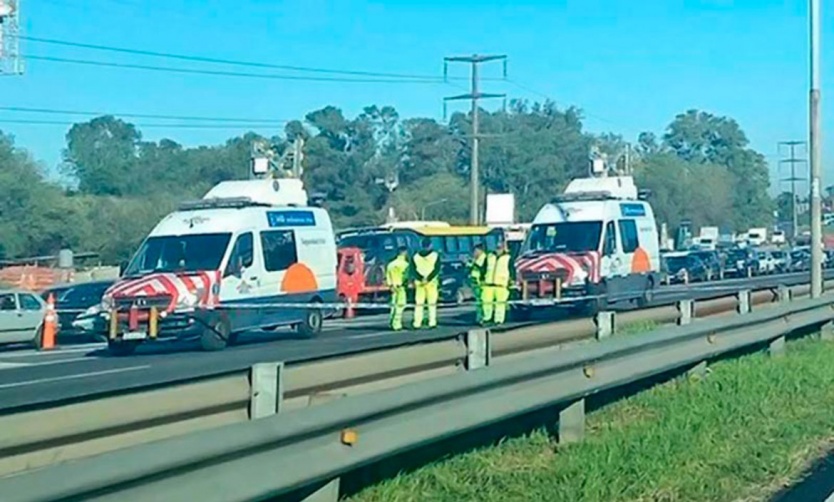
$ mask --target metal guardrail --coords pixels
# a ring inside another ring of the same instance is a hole
[[[584,398],[591,394],[671,371],[704,369],[707,360],[753,345],[767,343],[771,354],[778,355],[784,351],[785,336],[800,329],[825,325],[822,331],[828,339],[833,335],[834,297],[792,301],[785,295],[777,306],[750,312],[750,294],[740,294],[737,315],[716,317],[693,322],[686,310],[680,318],[683,326],[661,328],[645,334],[607,338],[604,342],[565,350],[549,350],[484,369],[475,369],[491,365],[489,332],[479,329],[468,334],[467,361],[473,370],[328,402],[321,405],[154,442],[0,479],[0,500],[6,502],[60,500],[187,500],[216,501],[259,500],[326,482],[322,490],[338,493],[338,477],[362,466],[469,431],[547,407],[559,406],[559,441],[577,441],[584,435]],[[610,334],[607,324],[600,334]],[[280,403],[280,391],[272,404]],[[684,302],[681,307],[688,310],[691,304]]]
[[[71,404],[58,403],[53,407],[0,416],[0,476],[193,432],[246,421],[264,415],[258,408],[263,378],[275,378],[266,373],[262,376],[251,370],[148,390],[133,390],[119,395],[89,399]],[[284,365],[281,376],[280,403],[266,406],[280,407],[282,412],[308,407],[346,396],[363,394],[420,381],[457,374],[473,366],[468,332],[444,339]],[[683,309],[691,311],[684,318],[718,315],[736,312],[740,299],[750,305],[768,305],[782,297],[807,295],[810,288],[806,285],[792,288],[771,289],[701,301],[686,300],[676,305],[626,312],[601,324],[600,319],[577,319],[493,333],[490,339],[491,363],[501,363],[558,347],[567,347],[601,337],[623,325],[644,321],[663,323],[681,322]]]

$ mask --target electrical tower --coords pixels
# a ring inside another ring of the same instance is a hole
[[[505,98],[507,94],[484,93],[479,90],[479,64],[499,60],[503,61],[503,76],[507,77],[507,55],[479,55],[470,56],[444,57],[444,79],[448,72],[448,63],[469,63],[471,67],[471,93],[444,98],[444,110],[446,102],[460,100],[471,100],[472,106],[471,116],[472,124],[472,145],[470,175],[470,224],[475,225],[480,224],[479,185],[479,141],[480,137],[479,130],[479,110],[478,103],[479,99],[500,98]]]
[[[0,75],[19,75],[23,73],[23,69],[20,54],[20,0],[0,0]]]
[[[796,148],[800,146],[806,147],[807,143],[803,141],[794,140],[777,143],[781,154],[781,147],[786,145],[789,149],[789,158],[780,160],[780,164],[788,164],[790,167],[790,177],[781,179],[781,181],[790,183],[792,199],[791,206],[792,218],[791,237],[794,241],[798,234],[798,221],[797,194],[796,182],[803,181],[807,178],[797,176],[796,169],[797,164],[805,164],[808,162],[803,158],[796,158]]]

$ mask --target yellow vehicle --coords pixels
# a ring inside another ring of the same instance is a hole
[[[475,244],[482,243],[487,251],[494,251],[505,238],[503,229],[480,226],[443,226],[433,225],[419,226],[415,225],[405,228],[378,227],[346,230],[338,233],[337,242],[340,249],[357,248],[361,250],[364,257],[365,271],[365,283],[368,287],[380,285],[383,281],[385,265],[395,256],[399,246],[407,247],[411,255],[421,249],[423,238],[431,238],[432,246],[441,256],[441,301],[446,302],[464,302],[472,297],[468,282],[467,262],[471,259]]]

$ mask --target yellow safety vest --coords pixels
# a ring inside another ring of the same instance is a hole
[[[418,280],[423,282],[428,281],[430,276],[435,272],[439,258],[438,252],[433,251],[424,256],[418,253],[413,256],[416,275]],[[431,280],[436,280],[438,279],[437,275]]]
[[[485,269],[485,265],[487,258],[487,254],[488,253],[484,252],[474,259],[472,264],[470,268],[470,278],[474,284],[481,284],[483,281]]]
[[[404,257],[398,255],[395,259],[388,263],[386,270],[386,284],[390,287],[398,287],[406,284],[406,279],[409,266],[409,261]]]
[[[503,287],[507,287],[509,285],[511,276],[510,267],[510,253],[505,253],[497,256],[493,254],[490,254],[487,260],[487,269],[485,281],[488,285]]]

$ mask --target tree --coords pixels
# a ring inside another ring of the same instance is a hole
[[[772,219],[772,202],[767,194],[770,182],[767,166],[763,155],[748,148],[749,141],[735,120],[695,110],[690,110],[677,116],[669,126],[663,138],[664,146],[683,160],[698,163],[710,163],[726,167],[732,176],[733,196],[733,205],[729,217],[734,228],[738,230],[770,223]]]

